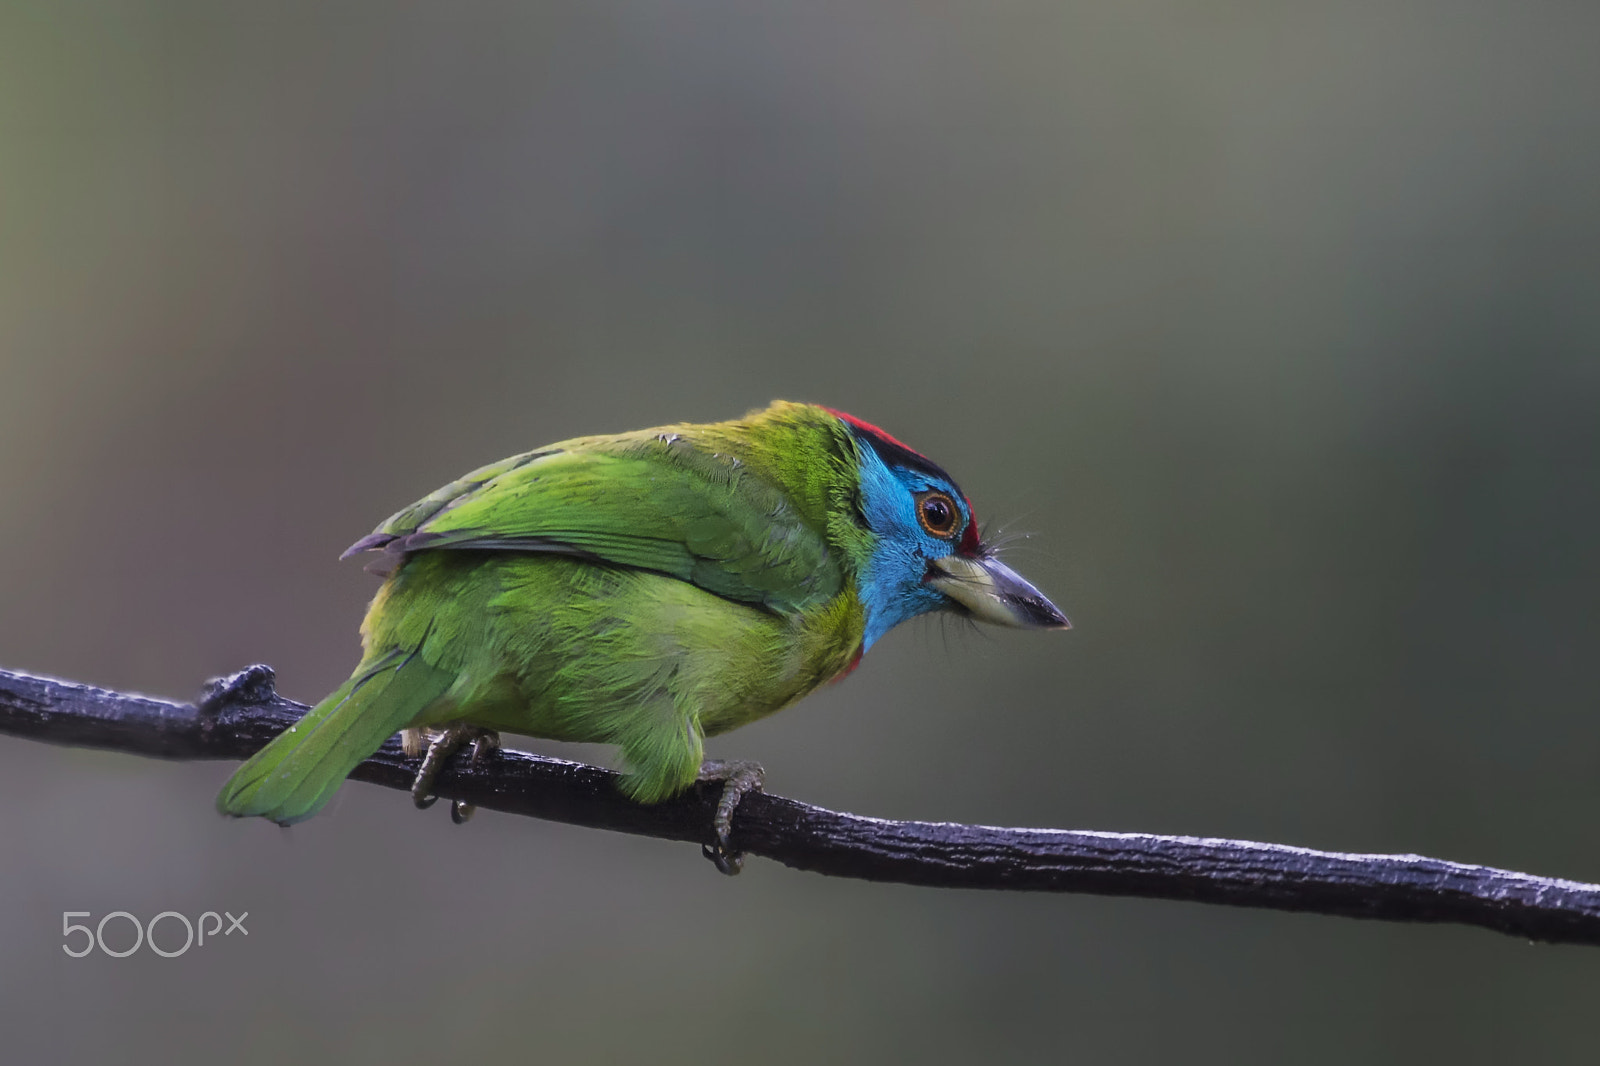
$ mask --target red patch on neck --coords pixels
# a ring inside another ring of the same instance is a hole
[[[860,664],[864,654],[864,647],[859,644],[853,658],[848,665],[831,679],[834,683],[841,681],[856,669]]]

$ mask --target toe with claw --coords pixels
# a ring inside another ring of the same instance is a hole
[[[412,797],[417,809],[428,809],[438,798],[431,792],[434,782],[447,760],[464,747],[471,746],[470,766],[475,767],[488,755],[499,748],[498,735],[493,731],[459,723],[436,732],[430,731],[418,739],[427,739],[427,748],[411,788]],[[452,821],[460,825],[469,819],[475,810],[474,805],[454,799],[451,806]],[[407,736],[408,748],[415,743],[415,739]]]
[[[703,763],[697,780],[703,782],[722,782],[723,786],[712,824],[716,839],[714,844],[703,845],[703,854],[725,875],[736,875],[742,870],[744,854],[732,847],[730,841],[732,815],[744,796],[761,788],[764,781],[764,769],[760,764],[748,761],[707,760]]]

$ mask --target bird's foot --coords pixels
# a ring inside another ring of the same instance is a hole
[[[701,782],[722,782],[723,786],[712,824],[716,839],[715,844],[702,845],[703,854],[725,875],[736,875],[741,871],[744,855],[730,845],[731,823],[733,813],[745,795],[762,787],[764,780],[764,769],[760,764],[750,761],[705,760],[696,779]]]
[[[432,793],[432,786],[446,761],[465,746],[471,745],[470,766],[475,767],[488,755],[499,748],[498,733],[461,722],[439,731],[407,731],[403,742],[407,748],[419,747],[422,740],[427,742],[426,752],[412,784],[411,793],[417,809],[428,809],[439,798]],[[452,800],[451,817],[454,824],[461,824],[470,819],[476,808],[465,801]]]

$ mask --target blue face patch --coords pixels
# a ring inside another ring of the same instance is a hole
[[[859,594],[866,612],[863,651],[899,622],[949,605],[945,596],[923,582],[930,562],[953,553],[960,533],[971,520],[963,496],[953,483],[924,471],[887,464],[869,444],[859,448],[861,509],[868,526],[878,538],[860,580]],[[918,495],[932,490],[946,494],[957,511],[952,536],[940,537],[928,532],[918,518]]]

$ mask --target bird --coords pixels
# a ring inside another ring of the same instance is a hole
[[[644,805],[665,801],[703,779],[725,783],[707,853],[724,872],[738,872],[739,856],[728,843],[732,813],[742,795],[762,784],[758,763],[705,761],[703,741],[787,707],[822,684],[848,674],[891,628],[914,617],[942,611],[1012,628],[1068,629],[1067,616],[985,545],[971,502],[945,470],[880,428],[831,407],[779,401],[739,419],[578,438],[543,447],[474,470],[393,515],[340,557],[371,553],[382,582],[360,628],[364,655],[349,679],[237,769],[217,797],[220,812],[294,825],[321,810],[353,768],[400,731],[410,754],[426,753],[411,792],[418,806],[430,804],[433,778],[448,757],[470,744],[474,760],[492,755],[501,731],[560,741],[603,742],[618,747],[624,793]],[[457,803],[451,814],[464,821],[471,808]]]

